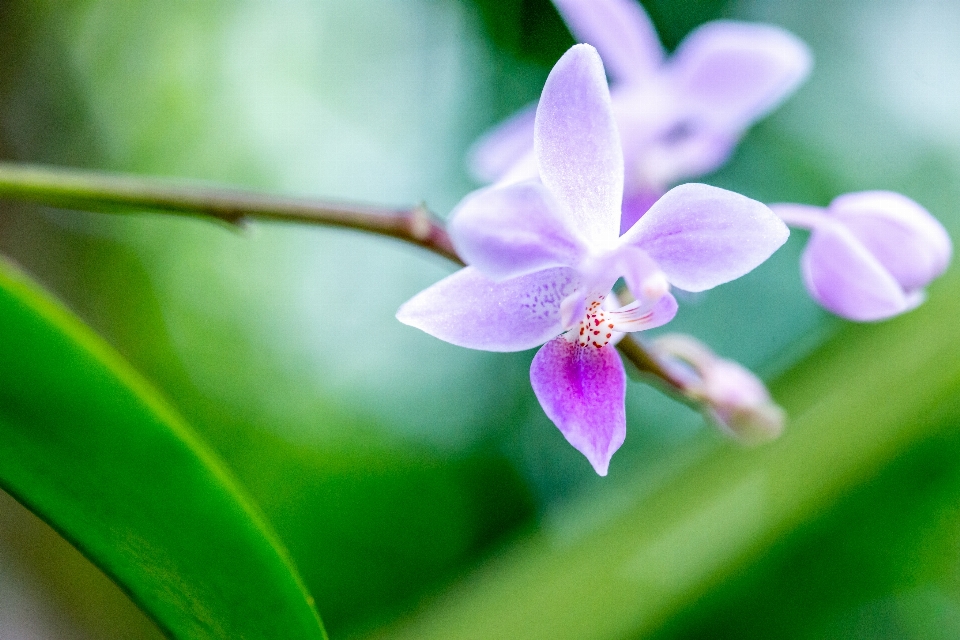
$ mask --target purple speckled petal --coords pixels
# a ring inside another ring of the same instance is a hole
[[[626,380],[622,360],[612,344],[602,348],[584,347],[560,337],[545,344],[534,357],[531,367],[531,382],[535,393],[546,414],[560,430],[571,445],[585,455],[599,475],[606,476],[612,454],[622,445],[626,433],[625,405]]]
[[[624,244],[642,249],[653,258],[673,285],[689,291],[702,291],[742,276],[758,266],[786,241],[789,235],[786,225],[763,204],[733,192],[701,184],[686,184],[674,188],[662,197],[621,239]]]
[[[776,26],[728,21],[715,21],[706,24],[692,32],[681,44],[669,64],[669,71],[676,88],[699,113],[701,118],[721,128],[741,130],[769,112],[798,87],[807,76],[812,66],[812,55],[806,44],[794,35]]]
[[[588,242],[604,247],[610,245],[618,236],[624,176],[623,158],[616,126],[611,109],[609,92],[601,60],[595,49],[588,45],[576,45],[566,52],[553,68],[546,82],[538,108],[535,126],[535,148],[542,181],[558,200],[571,211],[576,228]]]
[[[944,272],[950,261],[952,253],[952,243],[943,226],[919,204],[898,193],[879,191],[845,194],[835,199],[828,208],[828,214],[843,224],[890,273],[906,291],[921,289]]]
[[[664,52],[654,27],[640,3],[635,0],[552,0],[577,40],[596,47],[604,61],[612,79],[623,82],[637,82],[645,79],[657,71],[664,58]]]
[[[450,236],[457,251],[466,263],[476,268],[489,278],[498,281],[509,279],[554,267],[575,265],[584,252],[583,243],[570,228],[564,211],[540,182],[527,182],[505,187],[491,187],[477,191],[467,196],[455,210],[448,225]]]
[[[489,183],[497,181],[503,176],[525,155],[532,152],[534,136],[534,123],[537,105],[531,104],[487,132],[476,141],[468,152],[468,167],[472,176],[481,182]]]
[[[499,283],[492,282],[471,266],[457,272],[416,295],[397,311],[398,320],[452,344],[474,349],[503,352],[526,350],[544,343],[563,331],[560,309],[562,302],[577,289],[576,275],[572,270],[564,268],[551,269]]]
[[[923,299],[915,295],[906,295],[898,283],[883,266],[845,227],[837,222],[818,225],[811,235],[801,260],[801,266],[807,290],[817,302],[835,314],[856,321],[873,321],[885,319],[902,313],[916,306]]]

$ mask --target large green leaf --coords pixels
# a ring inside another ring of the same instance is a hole
[[[296,572],[271,532],[217,460],[152,388],[100,339],[8,262],[0,262],[0,428],[0,485],[51,524],[121,585],[167,634],[175,638],[273,638],[304,639],[325,638],[323,627]]]
[[[956,273],[933,288],[928,302],[918,310],[887,324],[848,327],[775,384],[774,392],[793,418],[786,435],[777,443],[752,451],[717,445],[698,462],[665,481],[659,491],[620,496],[620,509],[606,509],[606,519],[562,536],[548,528],[517,545],[512,552],[485,567],[414,618],[379,637],[428,639],[509,637],[518,640],[533,638],[613,639],[648,636],[687,611],[719,585],[737,577],[781,539],[818,520],[847,495],[912,448],[960,421],[960,336],[956,319],[960,313],[960,278]],[[945,516],[934,513],[934,523]]]

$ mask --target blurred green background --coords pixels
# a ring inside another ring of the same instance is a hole
[[[150,379],[221,455],[266,514],[293,556],[333,638],[360,636],[412,613],[473,571],[515,556],[530,539],[576,539],[718,455],[751,457],[712,432],[696,414],[637,381],[628,387],[628,440],[600,479],[541,413],[526,376],[532,354],[486,354],[452,347],[394,321],[400,303],[453,270],[440,259],[388,240],[334,230],[262,223],[240,233],[212,223],[153,215],[109,216],[1,203],[0,248],[54,292]],[[9,159],[224,182],[271,192],[396,205],[424,203],[443,215],[472,187],[462,157],[476,135],[537,96],[551,65],[573,41],[548,0],[362,0],[318,1],[5,0],[0,3],[0,153]],[[901,191],[925,205],[957,238],[960,216],[960,7],[936,0],[680,2],[644,2],[669,48],[701,22],[721,18],[768,21],[789,28],[812,46],[817,61],[811,78],[781,109],[749,132],[730,164],[705,180],[761,200],[824,204],[843,191],[883,188]],[[914,425],[898,450],[875,458],[796,518],[659,625],[658,638],[956,638],[960,634],[960,439],[947,416]],[[876,340],[879,348],[925,328],[920,321],[874,336],[871,326],[852,332],[807,299],[797,269],[804,236],[798,232],[772,260],[743,279],[709,293],[683,298],[679,318],[665,329],[695,333],[720,353],[748,365],[789,394],[791,371],[827,341]],[[155,638],[159,634],[107,579],[10,497],[0,498],[0,638]],[[957,298],[956,277],[930,295]],[[804,376],[817,377],[817,357],[804,363]],[[835,426],[856,431],[856,419]]]

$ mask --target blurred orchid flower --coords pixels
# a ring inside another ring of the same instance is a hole
[[[399,309],[397,319],[455,345],[490,351],[519,351],[543,344],[531,366],[531,383],[543,409],[571,444],[584,454],[600,476],[607,473],[609,460],[625,438],[625,378],[623,365],[612,343],[623,333],[658,327],[674,317],[678,305],[668,290],[670,284],[692,291],[705,290],[745,274],[767,259],[788,238],[788,229],[765,205],[737,194],[705,185],[687,184],[669,191],[627,234],[619,235],[620,207],[623,189],[623,158],[602,62],[592,45],[575,45],[559,60],[546,81],[535,119],[535,152],[541,180],[486,188],[468,195],[453,212],[448,229],[456,250],[469,266],[416,295]],[[622,308],[612,302],[611,288],[622,276],[637,301]]]
[[[625,231],[670,187],[683,180],[704,175],[722,166],[750,125],[770,112],[806,78],[812,65],[812,55],[802,40],[775,26],[729,21],[711,21],[694,30],[668,59],[647,14],[636,0],[554,0],[555,5],[578,41],[595,45],[605,63],[612,83],[613,109],[625,153],[625,185],[621,231]],[[532,152],[534,109],[531,105],[480,138],[470,152],[468,163],[474,176],[482,182],[514,182],[536,177],[536,162]]]
[[[913,309],[925,299],[924,288],[947,269],[952,253],[952,243],[943,226],[919,204],[900,194],[882,191],[870,191],[842,195],[833,200],[827,208],[793,204],[779,204],[770,206],[787,224],[813,231],[800,261],[805,283],[812,297],[829,311],[850,320],[873,321],[885,319]]]
[[[782,433],[786,417],[783,409],[773,402],[767,389],[760,379],[737,362],[716,356],[707,346],[690,336],[679,334],[669,334],[657,338],[651,345],[653,350],[671,370],[675,379],[683,382],[685,394],[703,405],[714,422],[729,434],[746,443],[754,444],[774,439]]]

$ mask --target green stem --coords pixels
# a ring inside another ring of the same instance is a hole
[[[423,206],[406,209],[398,209],[341,203],[312,199],[275,196],[233,188],[204,185],[166,179],[5,162],[0,162],[0,198],[27,201],[54,207],[112,212],[144,209],[187,216],[212,218],[239,225],[250,219],[301,223],[348,228],[398,239],[422,247],[459,265],[463,264],[441,222]],[[672,377],[656,356],[628,334],[618,345],[621,354],[641,372],[650,376],[686,401],[682,384]]]
[[[361,230],[398,239],[418,245],[457,263],[462,264],[440,222],[421,206],[408,209],[397,209],[349,204],[303,198],[280,197],[233,188],[193,184],[165,179],[0,162],[0,197],[33,202],[57,207],[116,212],[125,209],[145,209],[188,216],[215,218],[235,225],[250,219],[316,224]]]

